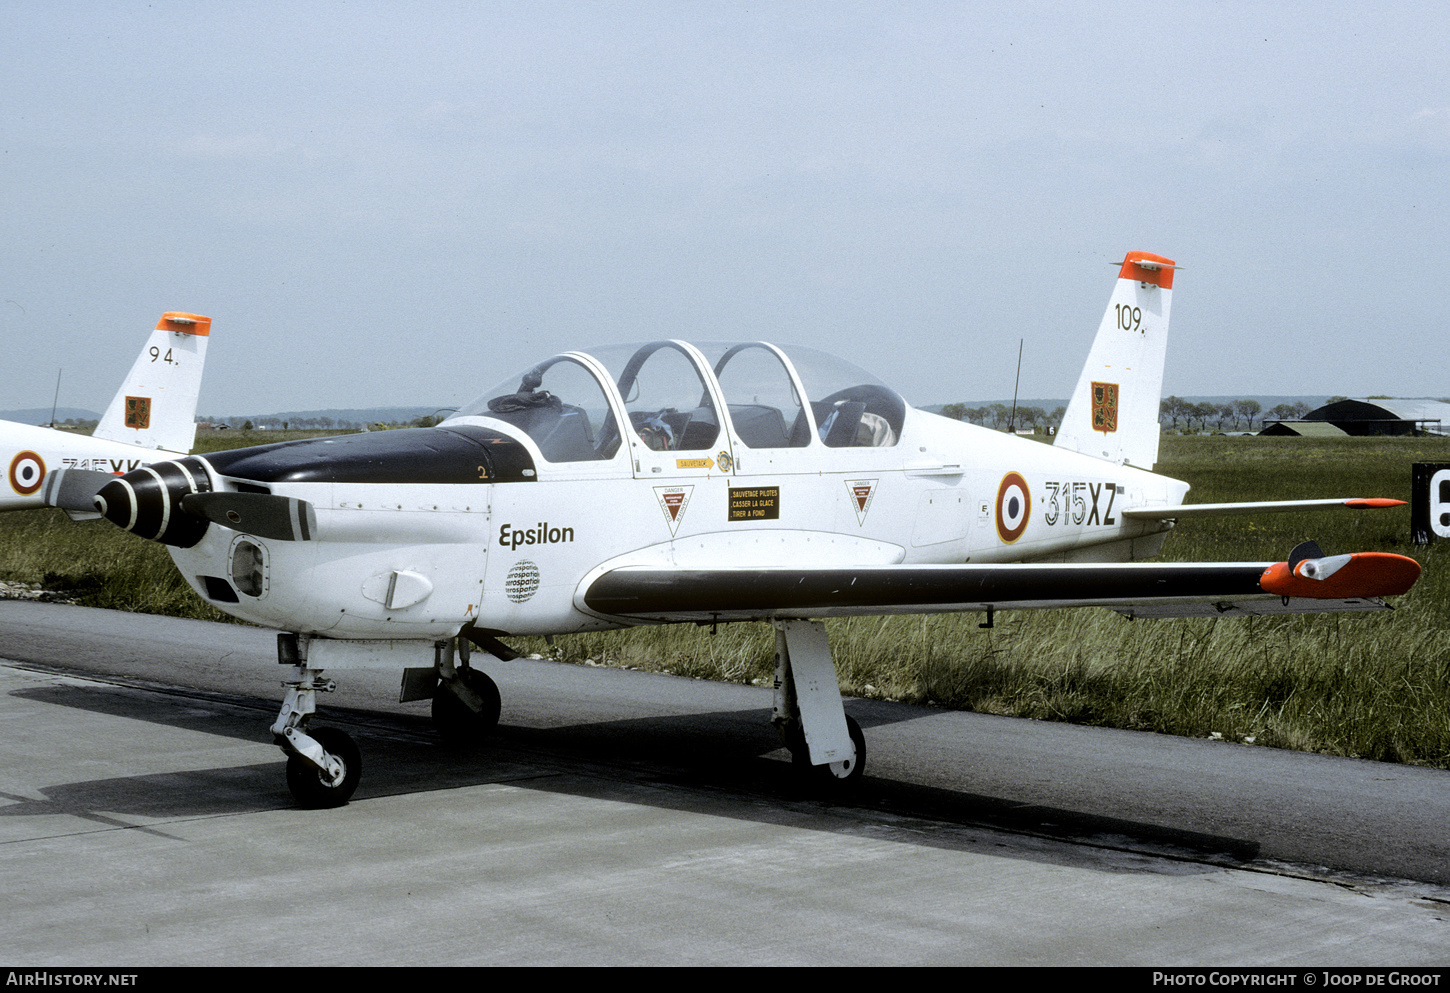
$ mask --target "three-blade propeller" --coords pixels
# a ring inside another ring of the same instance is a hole
[[[103,516],[121,528],[148,539],[180,547],[191,547],[201,538],[210,523],[271,540],[310,541],[318,537],[317,516],[310,501],[265,493],[212,491],[207,473],[198,459],[190,458],[144,466],[120,476],[88,470],[62,469],[47,475],[43,492],[43,501],[74,516]]]

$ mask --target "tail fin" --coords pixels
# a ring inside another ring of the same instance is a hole
[[[1175,265],[1171,260],[1145,252],[1129,252],[1125,257],[1109,304],[1055,442],[1057,446],[1117,463],[1151,470],[1156,460],[1159,446],[1159,413],[1172,287]]]
[[[163,315],[94,432],[93,437],[185,454],[193,447],[195,433],[195,415],[211,321],[210,317],[169,311]]]

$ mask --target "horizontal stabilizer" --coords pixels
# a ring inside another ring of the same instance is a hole
[[[1176,505],[1155,507],[1124,509],[1121,517],[1132,520],[1152,520],[1181,519],[1198,516],[1211,516],[1339,509],[1383,509],[1405,505],[1405,501],[1382,498],[1331,498],[1308,500]]]

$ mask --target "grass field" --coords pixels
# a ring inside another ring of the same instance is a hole
[[[1181,524],[1168,538],[1164,559],[1272,562],[1309,537],[1327,551],[1393,551],[1417,557],[1426,570],[1417,586],[1384,614],[1229,620],[1130,621],[1103,610],[998,612],[993,630],[978,629],[979,614],[856,619],[828,622],[844,693],[1001,714],[1161,732],[1450,768],[1450,543],[1410,546],[1408,510],[1224,517]],[[1321,439],[1167,436],[1157,471],[1191,482],[1190,503],[1336,496],[1387,496],[1408,500],[1413,461],[1450,461],[1450,439]],[[74,591],[82,604],[210,619],[226,619],[183,586],[163,548],[104,525],[73,525],[56,511],[0,514],[0,579]],[[773,634],[766,624],[736,624],[710,629],[681,625],[540,640],[522,639],[516,647],[573,662],[616,665],[704,678],[769,684],[773,677]],[[209,443],[205,450],[300,437],[305,433],[269,433]]]

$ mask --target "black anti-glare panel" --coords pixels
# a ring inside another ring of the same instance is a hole
[[[468,426],[391,430],[309,439],[208,454],[205,458],[219,474],[264,483],[306,482],[418,484],[463,484],[487,482],[534,482],[534,462],[522,444],[502,433]]]

